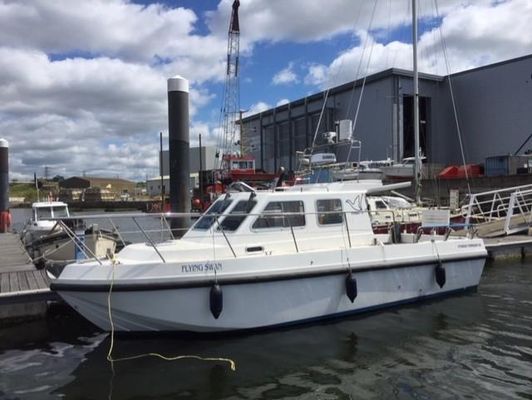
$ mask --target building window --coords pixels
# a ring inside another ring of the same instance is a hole
[[[339,224],[343,223],[342,203],[340,199],[328,199],[326,200],[317,200],[316,204],[318,224],[321,225]]]
[[[286,201],[282,202],[271,202],[267,205],[259,218],[254,222],[253,227],[255,229],[272,228],[281,228],[305,226],[304,205],[302,201]]]

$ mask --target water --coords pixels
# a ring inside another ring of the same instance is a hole
[[[92,218],[85,221],[87,225],[96,224],[102,229],[106,229],[112,231],[115,227],[119,230],[124,240],[131,243],[146,242],[147,240],[143,233],[139,229],[131,217],[126,217],[125,215],[137,214],[142,216],[136,218],[138,223],[151,240],[157,243],[171,238],[167,225],[160,218],[134,211],[116,212],[108,213],[101,210],[90,210],[92,211],[75,212],[71,212],[71,216],[82,218],[91,215],[98,215],[113,214],[112,223],[109,218]],[[31,209],[20,209],[11,209],[13,223],[12,230],[19,233],[24,227],[25,222],[31,217]],[[121,213],[125,217],[119,217]]]
[[[154,357],[114,363],[114,372],[106,358],[110,343],[109,336],[64,307],[53,308],[46,319],[0,330],[0,398],[7,399],[281,399],[532,399],[532,260],[521,262],[501,262],[487,266],[477,293],[405,307],[329,323],[257,334],[215,338],[179,335],[120,337],[115,340],[115,357],[154,352],[171,356],[185,354],[233,358],[238,369],[233,373],[225,363],[184,360],[169,362]]]

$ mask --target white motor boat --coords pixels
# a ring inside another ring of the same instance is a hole
[[[415,176],[415,167],[416,157],[408,157],[403,159],[401,163],[394,163],[390,165],[381,167],[383,173],[385,178],[390,179],[413,179]],[[420,159],[423,164],[426,160],[426,157],[422,156],[421,155]],[[425,175],[422,170],[422,175]]]
[[[62,229],[56,230],[33,241],[27,248],[29,254],[38,268],[41,268],[47,265],[62,266],[77,260],[93,257],[103,257],[109,254],[114,254],[119,238],[115,232],[99,229],[97,225],[92,225],[86,229],[77,229],[74,231],[66,232]]]
[[[70,217],[67,203],[56,201],[49,201],[47,202],[36,202],[32,204],[32,216],[26,223],[21,233],[21,239],[25,246],[29,245],[34,241],[44,235],[50,234],[54,231],[60,230],[60,228],[57,224],[57,219]]]
[[[382,180],[383,176],[382,167],[393,165],[391,160],[384,160],[382,161],[362,161],[355,163],[351,166],[347,167],[344,165],[333,172],[333,180],[337,181],[350,180],[364,180],[369,179],[378,180]]]
[[[67,265],[50,287],[78,312],[104,330],[110,330],[112,320],[114,329],[120,331],[169,331],[226,332],[274,327],[342,316],[416,301],[476,288],[479,283],[487,253],[482,240],[475,238],[448,238],[444,236],[403,234],[398,241],[396,235],[373,233],[365,196],[376,188],[370,189],[348,182],[337,182],[329,185],[303,185],[280,191],[255,191],[241,184],[248,191],[229,192],[218,199],[181,239],[155,244],[129,244],[111,260],[103,259]]]

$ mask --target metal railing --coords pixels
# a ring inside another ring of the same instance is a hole
[[[335,228],[339,230],[349,248],[353,247],[352,239],[353,231],[349,224],[350,215],[366,214],[371,221],[373,213],[389,213],[391,217],[388,224],[390,229],[401,222],[392,210],[384,210],[374,211],[366,209],[362,210],[348,211],[339,210],[306,212],[302,211],[287,212],[265,211],[254,213],[243,213],[204,214],[209,218],[213,218],[213,224],[204,230],[206,235],[213,236],[218,235],[227,245],[233,257],[237,258],[239,252],[237,248],[242,246],[241,240],[244,236],[248,237],[252,232],[273,230],[278,229],[288,231],[296,252],[300,252],[303,247],[303,241],[311,237],[307,235],[308,217],[316,218],[315,225],[321,228]],[[103,225],[102,221],[107,221],[124,246],[127,242],[127,237],[133,234],[138,236],[134,242],[143,242],[151,247],[163,263],[168,262],[160,249],[160,244],[165,241],[182,235],[191,228],[192,224],[186,228],[174,229],[169,220],[177,218],[188,218],[201,217],[196,213],[109,213],[103,214],[75,216],[65,219],[84,219],[88,227],[91,221],[97,221],[99,227]],[[253,218],[256,222],[259,218],[280,219],[273,221],[272,227],[251,228],[251,231],[244,234],[223,228],[226,217],[234,218],[242,217]],[[64,222],[60,222],[71,238],[86,256],[101,262],[68,228]],[[120,230],[120,226],[114,220],[131,219],[133,223],[135,230]],[[295,224],[296,219],[290,218],[305,216],[305,225]],[[333,222],[325,222],[329,216],[335,217]],[[146,219],[152,221],[148,224],[139,222]],[[155,230],[155,222],[158,226]],[[200,235],[202,230],[198,229]]]
[[[490,223],[499,222],[501,225],[500,230],[507,235],[528,229],[532,222],[532,185],[525,185],[523,186],[513,187],[473,194],[469,196],[468,204],[462,207],[462,214],[465,218],[465,224],[468,225],[472,223],[479,225],[485,223]]]

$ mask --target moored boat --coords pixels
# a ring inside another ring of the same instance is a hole
[[[94,257],[103,257],[109,254],[114,254],[120,239],[118,235],[114,232],[100,229],[97,225],[92,225],[85,229],[68,232],[62,229],[56,230],[33,241],[27,248],[29,254],[37,267],[43,267],[47,265],[53,265],[57,268],[73,262],[77,260]]]
[[[232,191],[219,198],[182,238],[157,244],[135,244],[127,246],[112,259],[102,259],[68,265],[51,285],[77,311],[104,330],[111,330],[111,320],[115,329],[121,331],[174,331],[219,332],[265,328],[341,316],[448,294],[474,288],[479,284],[486,256],[483,240],[470,238],[448,238],[444,236],[403,234],[400,241],[394,236],[373,233],[365,196],[378,188],[364,189],[347,181],[328,185],[303,185],[282,191],[256,191],[240,183],[238,191]]]
[[[21,239],[24,245],[27,246],[44,235],[60,230],[57,219],[70,217],[70,215],[67,204],[59,201],[49,201],[45,202],[36,202],[32,204],[32,214],[26,223],[21,233]]]
[[[415,169],[416,157],[405,157],[401,162],[393,163],[389,165],[381,167],[385,179],[406,179],[410,180],[415,178]],[[420,162],[426,162],[426,157],[420,157]]]

